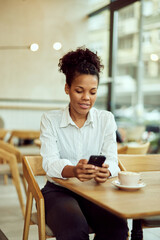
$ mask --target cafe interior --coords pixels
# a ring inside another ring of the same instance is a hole
[[[99,109],[111,111],[114,115],[117,126],[117,149],[120,171],[138,172],[142,173],[139,185],[131,187],[119,186],[116,179],[111,178],[105,183],[107,194],[102,185],[96,186],[91,182],[89,186],[74,179],[65,182],[59,178],[55,180],[61,185],[70,189],[112,212],[118,216],[126,218],[129,225],[128,240],[160,240],[160,105],[160,0],[154,0],[11,0],[0,1],[0,117],[0,240],[43,240],[48,238],[55,239],[54,234],[45,222],[44,200],[40,190],[46,180],[40,153],[41,144],[40,139],[40,124],[43,113],[52,110],[62,109],[68,105],[69,99],[64,90],[65,76],[58,69],[58,63],[60,58],[69,51],[84,46],[99,54],[104,65],[100,78],[95,107]],[[90,240],[95,238],[95,233],[91,229]],[[93,194],[93,186],[95,192],[99,193],[98,197]]]

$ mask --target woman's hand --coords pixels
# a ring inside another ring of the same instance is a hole
[[[80,181],[84,182],[82,181],[87,181],[92,179],[96,177],[97,172],[98,168],[96,166],[89,164],[87,164],[88,160],[86,159],[81,159],[78,163],[74,168],[74,173],[75,177],[77,177]]]
[[[104,183],[107,179],[108,178],[112,175],[111,174],[109,170],[108,169],[109,165],[107,164],[103,164],[102,167],[98,167],[98,170],[96,174],[95,178],[94,178],[97,183]]]

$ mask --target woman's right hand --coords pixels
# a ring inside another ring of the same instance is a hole
[[[75,177],[79,179],[79,180],[83,182],[84,181],[86,181],[91,180],[91,179],[96,177],[96,173],[98,168],[96,166],[89,164],[87,164],[88,160],[86,159],[81,159],[78,163],[74,168],[74,173]]]

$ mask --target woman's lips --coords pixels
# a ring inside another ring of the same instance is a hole
[[[81,108],[86,109],[90,107],[90,104],[79,104]]]

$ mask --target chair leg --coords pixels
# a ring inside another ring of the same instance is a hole
[[[7,185],[8,183],[8,175],[6,173],[4,176],[4,184]]]
[[[23,185],[26,196],[27,196],[27,188],[25,179],[23,175],[20,175]]]
[[[45,228],[45,216],[44,203],[44,199],[40,199],[40,202],[37,203],[37,209],[38,223],[39,239],[40,240],[44,240],[46,239]]]
[[[20,204],[22,211],[23,217],[25,214],[25,207],[23,202],[22,191],[21,193],[20,179],[18,170],[17,165],[16,159],[15,158],[13,162],[13,159],[10,163],[11,171],[13,179],[17,192]]]
[[[25,212],[24,226],[23,233],[23,240],[28,240],[29,230],[31,215],[33,201],[33,197],[31,192],[28,190],[27,195],[26,211]]]
[[[4,176],[4,184],[7,185],[8,183],[8,175],[6,173]],[[5,165],[7,163],[6,160],[2,160]]]

